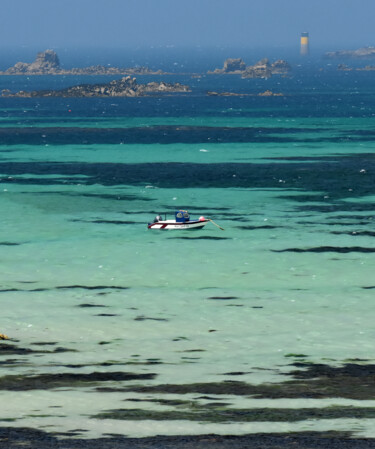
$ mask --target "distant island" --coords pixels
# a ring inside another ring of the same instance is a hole
[[[208,91],[207,94],[209,96],[256,96],[271,97],[278,96],[276,97],[284,96],[284,94],[282,93],[275,93],[269,90],[256,94],[248,93],[244,93],[224,92]]]
[[[326,58],[364,58],[375,57],[375,47],[365,47],[355,50],[344,50],[329,52],[325,53],[324,56]]]
[[[272,63],[266,58],[259,61],[256,64],[247,66],[245,62],[240,58],[232,59],[234,58],[227,58],[224,63],[223,68],[218,68],[213,71],[209,71],[208,74],[228,74],[241,75],[242,78],[269,78],[275,75],[288,75],[291,71],[291,66],[284,60],[278,60]]]
[[[64,89],[56,90],[21,91],[14,93],[7,89],[2,91],[2,97],[20,97],[24,98],[45,97],[135,97],[155,95],[170,93],[190,92],[190,87],[179,83],[152,82],[145,84],[138,84],[135,78],[128,76],[118,80],[114,80],[105,84],[85,84],[69,87]]]
[[[375,71],[375,66],[373,65],[368,65],[364,67],[358,67],[354,68],[349,66],[345,64],[340,64],[337,66],[337,70],[342,71]]]
[[[65,69],[61,68],[59,58],[56,52],[52,50],[47,50],[37,53],[36,59],[32,63],[18,62],[13,66],[4,71],[0,71],[0,75],[82,75],[156,75],[167,74],[161,70],[153,71],[147,67],[119,68],[115,67],[98,65],[80,68]]]

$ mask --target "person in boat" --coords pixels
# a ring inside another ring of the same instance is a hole
[[[179,210],[175,212],[175,221],[179,223],[185,223],[190,221],[190,216],[188,212],[189,211]],[[163,219],[161,215],[157,215],[154,220],[154,223],[159,223],[157,222],[163,221]]]

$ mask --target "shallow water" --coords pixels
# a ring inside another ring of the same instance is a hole
[[[159,98],[83,99],[0,99],[2,231],[0,269],[1,331],[13,339],[0,345],[0,398],[10,406],[1,410],[0,419],[10,426],[31,427],[89,437],[112,433],[136,436],[163,434],[239,433],[338,430],[373,437],[375,390],[360,387],[372,378],[373,355],[374,235],[374,90],[371,72],[299,74],[292,79],[242,80],[231,77],[179,78],[193,86],[192,94]],[[157,213],[172,215],[176,208],[188,209],[193,216],[205,215],[217,221],[226,231],[210,225],[200,231],[148,231],[146,225]],[[267,88],[284,92],[285,97],[206,97],[205,90],[259,92]],[[37,88],[74,84],[74,79],[9,77],[16,85]],[[333,374],[313,373],[316,366],[339,367],[351,365],[350,370]],[[294,371],[311,373],[302,382]],[[0,78],[1,87],[9,85],[8,76]]]

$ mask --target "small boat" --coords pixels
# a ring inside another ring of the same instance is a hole
[[[171,220],[163,219],[160,215],[156,216],[153,222],[148,224],[148,229],[195,229],[200,229],[204,227],[210,220],[202,216],[198,219],[191,219],[188,211],[183,210],[179,210],[175,212],[175,220]]]

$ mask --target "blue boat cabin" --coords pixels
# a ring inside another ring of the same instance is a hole
[[[189,213],[187,211],[181,210],[179,210],[175,212],[175,218],[176,222],[183,223],[188,222],[190,219]]]

